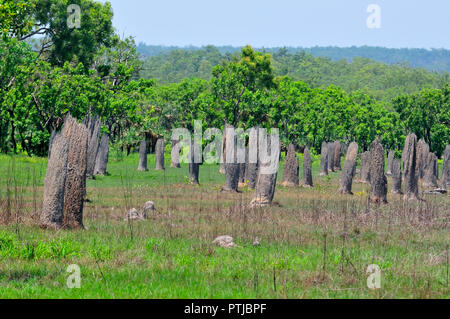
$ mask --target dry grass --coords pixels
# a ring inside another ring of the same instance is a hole
[[[0,280],[4,297],[22,296],[35,297],[38,292],[53,298],[56,292],[66,297],[129,297],[137,294],[141,297],[203,297],[340,298],[356,297],[377,298],[448,298],[448,253],[450,209],[450,197],[446,195],[427,195],[421,202],[404,202],[399,195],[388,195],[388,205],[371,205],[368,200],[368,186],[354,181],[354,196],[337,194],[339,173],[333,173],[330,178],[318,177],[318,162],[314,163],[314,188],[285,188],[278,185],[275,196],[276,206],[250,209],[249,204],[253,193],[245,188],[239,193],[220,192],[224,177],[219,174],[217,166],[201,166],[200,178],[206,181],[200,187],[185,183],[186,168],[143,173],[134,172],[134,161],[129,165],[119,162],[110,164],[112,175],[88,182],[88,196],[90,201],[86,203],[84,220],[88,230],[81,232],[46,232],[36,229],[35,223],[42,195],[42,173],[36,168],[33,176],[1,181],[0,208],[4,231],[15,234],[18,244],[30,241],[44,242],[66,239],[77,243],[73,257],[34,258],[30,261],[20,254],[3,254],[9,264],[0,266]],[[64,265],[68,265],[69,261],[90,269],[84,294],[75,294],[64,289]],[[140,208],[148,200],[154,201],[157,209],[144,223],[128,222],[123,220],[127,210],[133,207]],[[378,264],[383,272],[382,290],[369,290],[366,285],[366,269],[369,264]],[[229,250],[212,246],[214,237],[225,234],[233,236],[239,247]],[[257,248],[251,245],[256,237],[262,243]],[[109,289],[101,288],[106,280]],[[112,180],[120,174],[120,181]],[[60,282],[50,289],[55,280]]]

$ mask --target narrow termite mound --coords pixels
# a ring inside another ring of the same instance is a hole
[[[385,164],[384,149],[380,142],[378,138],[370,145],[370,180],[371,190],[369,198],[371,202],[376,203],[387,203],[387,179],[385,175]]]
[[[147,144],[146,140],[142,140],[140,143],[139,152],[139,159],[138,170],[141,171],[146,171],[148,170],[147,165]]]
[[[44,183],[43,205],[40,220],[41,227],[57,229],[62,227],[64,206],[64,195],[67,170],[67,165],[69,145],[65,137],[60,134],[55,134],[52,143],[52,148],[48,162],[46,175]]]
[[[299,165],[295,148],[295,146],[291,143],[288,148],[287,157],[286,155],[285,161],[283,175],[282,185],[286,187],[294,187],[299,186]]]
[[[352,142],[349,146],[347,152],[345,161],[343,169],[341,173],[340,181],[341,187],[340,185],[339,193],[344,194],[352,194],[352,183],[355,171],[357,155],[358,153],[358,145],[356,142]]]
[[[313,187],[312,170],[312,162],[309,148],[305,147],[304,151],[303,168],[303,185],[307,187]]]

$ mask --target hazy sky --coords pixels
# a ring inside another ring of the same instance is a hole
[[[358,46],[365,45],[390,47],[441,48],[450,49],[450,0],[271,0],[228,0],[224,1],[212,0],[110,0],[114,11],[114,25],[121,35],[134,36],[137,42],[159,45],[231,45],[238,46],[249,44],[258,47],[289,46]],[[381,28],[368,28],[366,22],[370,14],[366,11],[370,4],[377,4],[381,10]]]

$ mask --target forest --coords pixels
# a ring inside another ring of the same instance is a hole
[[[285,51],[291,54],[303,52],[308,53],[316,57],[327,57],[334,61],[338,61],[344,59],[350,62],[356,57],[371,59],[375,61],[390,64],[401,64],[413,67],[420,67],[432,71],[444,72],[445,71],[450,72],[450,50],[444,49],[431,49],[403,48],[399,49],[380,47],[362,46],[358,47],[354,46],[350,47],[332,47],[334,46],[322,47],[316,46],[314,47],[280,47],[256,48],[256,50],[270,53],[274,53],[278,51]],[[140,42],[137,46],[138,52],[146,58],[166,54],[176,50],[191,51],[199,51],[209,46],[200,47],[196,46],[183,46],[185,47],[173,46],[150,45]],[[214,46],[222,55],[235,53],[240,51],[242,47],[226,46]]]
[[[32,155],[46,155],[48,148],[48,140],[53,130],[59,128],[65,115],[69,112],[79,120],[89,114],[99,114],[104,124],[102,131],[109,133],[114,144],[129,151],[136,146],[143,135],[153,142],[160,136],[167,137],[173,127],[191,127],[194,120],[202,120],[205,127],[223,128],[226,123],[245,129],[257,124],[281,129],[283,146],[292,143],[309,146],[317,153],[323,140],[356,141],[365,151],[376,136],[380,136],[383,146],[400,150],[407,134],[412,132],[426,141],[437,155],[441,155],[450,136],[449,74],[429,71],[404,65],[390,65],[364,58],[355,58],[350,62],[315,56],[303,51],[291,52],[285,47],[269,53],[247,46],[234,53],[221,53],[218,48],[210,46],[197,50],[174,50],[145,58],[139,52],[133,38],[119,38],[112,26],[113,11],[108,3],[103,4],[88,0],[81,1],[85,9],[81,28],[67,31],[59,26],[66,21],[65,10],[56,10],[64,7],[67,1],[4,1],[1,7],[0,78],[0,152],[5,153],[22,153]]]
[[[275,76],[289,76],[292,80],[304,82],[313,88],[318,87],[324,88],[330,85],[336,85],[348,92],[363,90],[379,100],[389,101],[398,95],[406,93],[411,93],[426,88],[439,88],[449,81],[449,74],[445,71],[440,73],[422,68],[413,68],[404,63],[391,65],[362,57],[356,57],[349,61],[342,59],[335,61],[326,57],[316,57],[308,51],[292,51],[287,48],[274,49],[264,49],[259,52],[270,53],[272,57],[273,71]],[[231,61],[234,56],[238,56],[240,51],[233,50],[221,52],[221,48],[210,46],[200,49],[177,49],[173,48],[156,55],[144,59],[143,69],[140,73],[141,77],[155,79],[162,84],[178,82],[185,78],[201,78],[207,80],[211,79],[213,66]],[[138,47],[138,52],[147,52],[141,43]]]

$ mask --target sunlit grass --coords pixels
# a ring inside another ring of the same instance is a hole
[[[84,213],[85,231],[45,231],[35,226],[41,204],[43,179],[45,175],[46,159],[0,156],[0,210],[3,218],[9,201],[10,218],[0,228],[0,297],[7,298],[448,298],[448,257],[450,196],[428,196],[425,202],[404,204],[400,197],[388,195],[389,205],[373,206],[367,204],[369,186],[354,182],[354,196],[342,196],[337,193],[339,172],[331,173],[329,177],[319,177],[319,158],[315,160],[313,166],[314,189],[277,187],[274,207],[253,210],[248,207],[253,192],[246,189],[236,194],[219,192],[226,178],[218,172],[218,165],[202,165],[200,169],[200,186],[190,185],[187,180],[188,170],[186,164],[179,169],[170,168],[166,159],[166,171],[154,171],[154,157],[149,155],[149,172],[137,172],[138,154],[118,158],[113,154],[108,167],[109,175],[88,181],[88,199]],[[148,200],[154,201],[157,210],[150,215],[147,221],[130,223],[123,220],[130,207],[140,208]],[[369,264],[378,264],[382,270],[382,289],[368,290],[366,269]],[[81,289],[67,289],[66,282],[69,275],[66,271],[70,263],[81,266]],[[238,247],[230,249],[214,246],[211,242],[217,235],[232,235]],[[257,236],[260,242],[259,247],[252,244]]]

